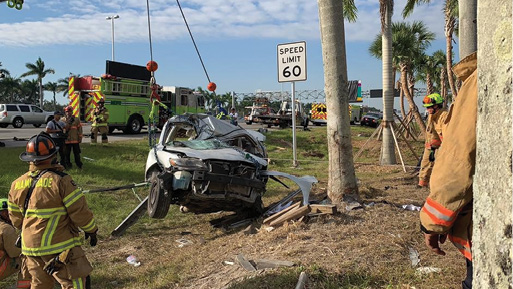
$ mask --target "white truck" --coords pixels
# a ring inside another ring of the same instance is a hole
[[[263,124],[267,124],[268,127],[277,126],[284,128],[292,126],[292,116],[295,115],[296,119],[296,124],[302,126],[306,128],[309,122],[308,115],[305,113],[303,105],[298,101],[296,99],[295,108],[295,113],[292,112],[292,106],[290,101],[283,101],[281,104],[280,109],[277,113],[273,113],[266,115],[261,115],[260,118]]]

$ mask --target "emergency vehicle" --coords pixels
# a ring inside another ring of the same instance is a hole
[[[327,108],[325,103],[313,103],[310,113],[310,120],[314,125],[319,126],[323,124],[327,124]],[[351,105],[350,103],[349,108],[350,124],[355,124],[356,122],[360,122],[362,114],[361,106],[357,105]]]
[[[152,108],[149,98],[151,94],[150,80],[151,74],[145,67],[110,61],[107,61],[107,73],[99,77],[92,76],[76,77],[70,77],[68,93],[74,116],[85,122],[92,122],[92,113],[102,97],[105,101],[105,106],[109,111],[109,118],[108,122],[109,132],[119,129],[125,133],[134,134],[139,133],[143,127],[148,124],[149,115]],[[161,127],[173,114],[181,114],[185,112],[191,112],[195,113],[204,112],[204,96],[188,88],[171,86],[159,87],[158,93],[162,103],[169,109],[159,106],[159,120],[157,125]]]

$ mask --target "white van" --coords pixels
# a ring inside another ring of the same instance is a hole
[[[39,127],[44,124],[53,119],[53,112],[48,112],[43,110],[36,105],[26,104],[0,104],[0,128],[6,128],[10,123],[15,128],[21,128],[25,124],[31,124],[35,126],[35,127]]]

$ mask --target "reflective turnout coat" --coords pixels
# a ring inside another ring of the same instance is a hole
[[[438,153],[430,181],[430,192],[420,213],[421,224],[424,232],[446,234],[452,242],[467,259],[472,260],[471,249],[472,225],[472,200],[473,196],[472,185],[472,179],[475,171],[476,149],[477,96],[477,95],[477,52],[465,58],[452,69],[463,83],[458,95],[447,116],[448,123],[442,147]]]
[[[11,225],[0,220],[0,281],[15,273],[20,271],[20,264],[19,259],[21,251],[19,248],[15,247],[15,242],[18,235],[15,230]]]
[[[67,139],[65,141],[66,144],[70,144],[81,143],[83,136],[83,131],[80,119],[72,116],[69,119],[67,115],[64,121],[66,124],[66,131],[68,135]]]
[[[429,182],[433,167],[434,163],[429,161],[429,155],[432,148],[437,149],[441,146],[446,126],[448,112],[444,109],[439,109],[437,112],[428,116],[425,141],[425,148],[421,163],[421,166],[419,174],[419,185],[426,186]]]
[[[76,185],[69,175],[62,172],[63,167],[59,165],[38,166],[31,164],[29,171],[17,179],[12,183],[8,198],[9,214],[14,227],[22,231],[22,254],[29,256],[43,256],[57,254],[65,250],[81,245],[82,240],[79,236],[79,228],[86,232],[91,233],[95,232],[97,228],[93,215],[88,207],[83,193]],[[25,218],[22,214],[27,193],[32,183],[33,176],[45,169],[55,170],[43,173],[38,181],[29,200]]]
[[[92,113],[93,122],[91,126],[94,127],[107,127],[108,125],[109,114],[108,109],[104,107],[100,109],[99,107],[96,107]]]

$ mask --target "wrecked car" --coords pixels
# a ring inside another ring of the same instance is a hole
[[[167,214],[171,204],[180,205],[181,212],[207,213],[219,211],[250,212],[258,215],[263,211],[262,196],[265,192],[268,175],[262,172],[267,170],[268,163],[266,159],[267,154],[262,142],[266,137],[255,131],[247,130],[206,114],[184,114],[170,118],[164,126],[157,145],[149,152],[146,164],[145,175],[146,181],[150,183],[150,189],[147,206],[149,216],[153,218],[164,218]]]

